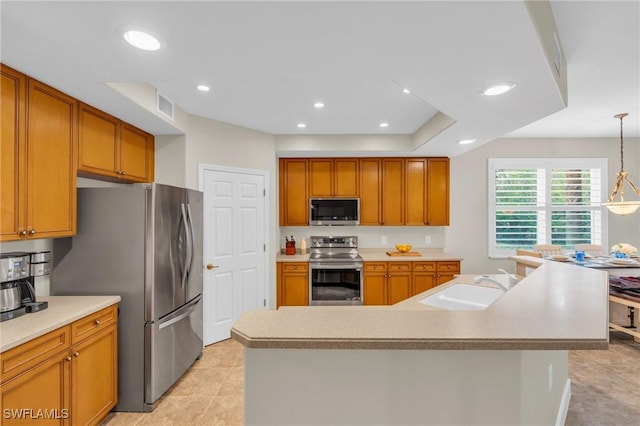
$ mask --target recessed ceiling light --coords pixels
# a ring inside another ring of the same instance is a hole
[[[158,50],[161,46],[160,42],[157,38],[146,32],[138,30],[129,30],[124,33],[124,37],[127,42],[136,47],[143,50],[152,51]]]
[[[206,92],[210,91],[210,87],[206,85],[198,85],[197,88],[197,90],[204,92]]]
[[[408,89],[406,88],[405,88],[403,89],[403,93],[408,94],[412,92]]]
[[[306,124],[304,123],[298,123],[297,126],[299,128],[306,128]]]
[[[464,140],[459,140],[458,143],[459,144],[463,145],[470,144],[474,143],[477,139],[462,139]]]
[[[320,102],[315,102],[313,106],[318,109],[324,108],[324,103]]]
[[[482,90],[481,93],[488,96],[494,96],[503,94],[513,89],[516,85],[510,82],[502,83],[490,86]]]
[[[379,127],[384,128],[388,127],[390,125],[388,124],[389,123],[383,122],[379,124]]]

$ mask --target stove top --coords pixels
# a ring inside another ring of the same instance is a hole
[[[358,238],[354,236],[310,236],[310,262],[329,262],[333,261],[340,262],[350,261],[357,262],[362,262],[362,259],[359,255],[357,250],[358,244]]]

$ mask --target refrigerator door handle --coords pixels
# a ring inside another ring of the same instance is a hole
[[[183,232],[185,233],[185,242],[187,247],[184,253],[181,253],[180,259],[181,267],[181,288],[184,289],[188,274],[188,266],[186,263],[187,258],[189,249],[189,242],[190,238],[188,230],[189,226],[187,220],[187,215],[185,205],[184,203],[181,203],[181,219]]]
[[[194,243],[193,224],[191,211],[191,207],[189,203],[187,203],[187,219],[188,224],[187,237],[188,242],[187,247],[187,259],[186,264],[187,274],[190,274],[191,272],[193,261]]]
[[[194,310],[196,306],[200,301],[200,297],[199,299],[193,301],[189,304],[180,309],[184,311],[183,313],[172,318],[168,318],[158,321],[158,327],[160,330],[170,326],[189,316]]]

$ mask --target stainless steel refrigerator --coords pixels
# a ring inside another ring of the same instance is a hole
[[[157,184],[102,188],[79,188],[77,235],[71,238],[54,239],[51,287],[53,295],[107,295],[116,294],[121,296],[118,325],[118,402],[115,411],[152,411],[157,400],[202,354],[203,342],[202,285],[203,281],[202,236],[203,199],[201,192]]]

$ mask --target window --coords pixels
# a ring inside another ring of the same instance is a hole
[[[601,203],[607,196],[606,190],[607,160],[587,158],[573,159],[564,158],[550,159],[527,158],[519,159],[489,159],[489,256],[498,258],[513,254],[516,248],[530,248],[537,244],[552,244],[559,245],[566,249],[573,249],[576,244],[583,243],[607,245],[606,235],[603,231],[607,229],[607,215],[603,213]]]

